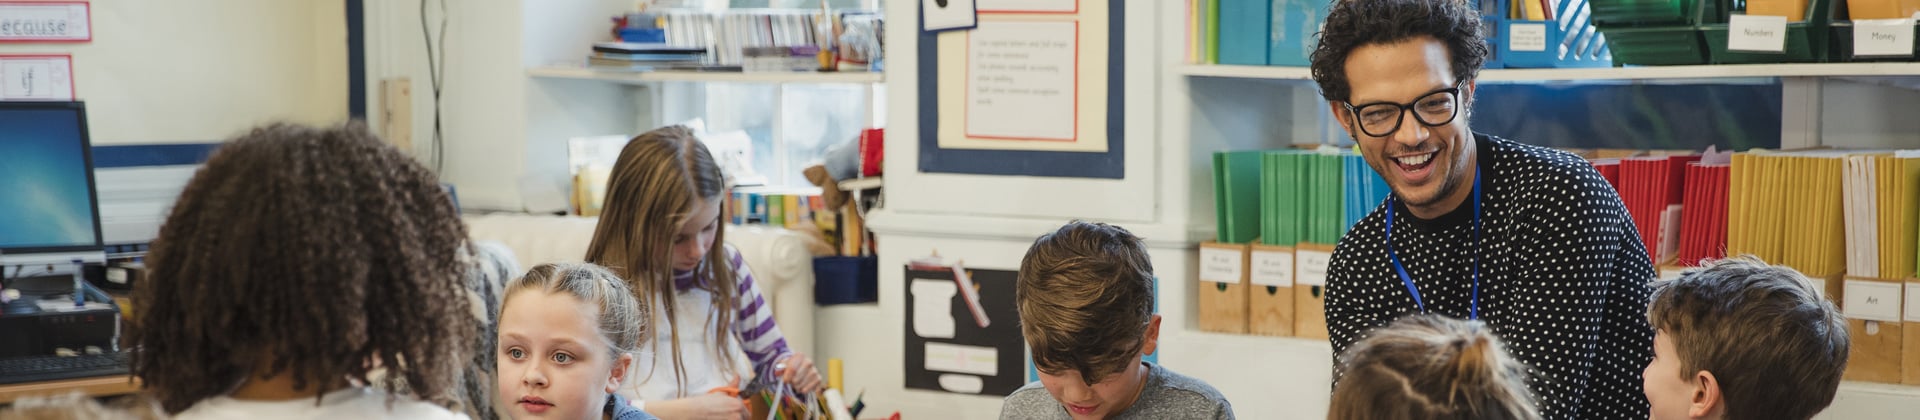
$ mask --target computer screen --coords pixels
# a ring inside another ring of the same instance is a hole
[[[78,102],[0,102],[0,255],[100,250],[101,236],[89,140],[83,103]]]

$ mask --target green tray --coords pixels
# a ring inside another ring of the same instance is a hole
[[[1704,10],[1706,16],[1718,16],[1719,1],[1681,0],[1590,0],[1591,21],[1597,27],[1662,27],[1697,24],[1696,10]]]
[[[1603,29],[1615,63],[1625,65],[1695,65],[1708,63],[1709,54],[1699,26],[1684,26]]]
[[[1733,51],[1728,50],[1728,39],[1729,25],[1724,23],[1703,25],[1703,35],[1709,47],[1709,58],[1713,64],[1781,63],[1794,62],[1822,62],[1828,59],[1830,28],[1834,0],[1811,0],[1805,21],[1787,23],[1784,53],[1760,53]]]

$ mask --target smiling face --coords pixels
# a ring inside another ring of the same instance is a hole
[[[674,270],[687,271],[697,268],[711,248],[716,237],[722,202],[718,197],[701,200],[694,205],[693,214],[683,221],[674,235],[671,253]]]
[[[1343,67],[1352,89],[1348,101],[1331,103],[1334,114],[1356,141],[1366,161],[1389,185],[1396,196],[1419,218],[1434,218],[1453,210],[1471,193],[1475,143],[1465,115],[1474,90],[1474,83],[1461,83],[1452,72],[1447,46],[1431,36],[1418,36],[1393,43],[1363,45],[1352,50]],[[1412,111],[1393,115],[1393,107],[1374,104],[1413,104]],[[1434,127],[1424,124],[1419,118],[1437,122],[1450,116],[1452,120]],[[1458,87],[1458,95],[1448,95],[1441,92]],[[1370,129],[1381,124],[1388,130]]]
[[[596,325],[599,307],[565,293],[551,293],[541,290],[526,290],[513,297],[502,311],[499,327],[499,353],[497,359],[497,396],[511,418],[600,419],[608,395],[617,390],[632,356],[623,354],[616,357]]]

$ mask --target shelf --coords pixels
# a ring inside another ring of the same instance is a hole
[[[1882,63],[1759,64],[1739,65],[1652,66],[1642,67],[1566,69],[1491,69],[1481,71],[1478,80],[1484,82],[1519,81],[1635,80],[1660,79],[1697,79],[1775,77],[1863,77],[1920,76],[1920,62]],[[1218,65],[1184,65],[1176,67],[1176,72],[1185,76],[1311,81],[1311,71],[1305,67]]]
[[[882,177],[865,177],[842,181],[837,184],[840,190],[845,191],[858,191],[882,188]]]
[[[819,72],[811,73],[789,72],[712,72],[678,71],[639,72],[610,71],[579,67],[539,67],[528,70],[528,75],[534,78],[551,79],[592,80],[632,84],[645,84],[661,82],[724,82],[747,83],[883,83],[883,72]]]

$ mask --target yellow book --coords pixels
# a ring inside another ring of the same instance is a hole
[[[856,209],[857,204],[849,202],[841,210],[842,221],[841,226],[841,256],[863,256],[865,227],[864,222]]]
[[[1550,19],[1541,0],[1516,0],[1522,6],[1515,9],[1521,11],[1522,15],[1518,16],[1523,20],[1538,21]]]
[[[1733,156],[1729,172],[1729,212],[1727,233],[1728,243],[1727,255],[1739,255],[1753,252],[1749,242],[1751,235],[1750,210],[1747,204],[1753,191],[1752,178],[1753,155],[1746,153],[1738,153]]]
[[[1791,22],[1805,21],[1805,13],[1809,10],[1808,0],[1747,0],[1746,5],[1746,14],[1751,15],[1778,16],[1786,17]]]

